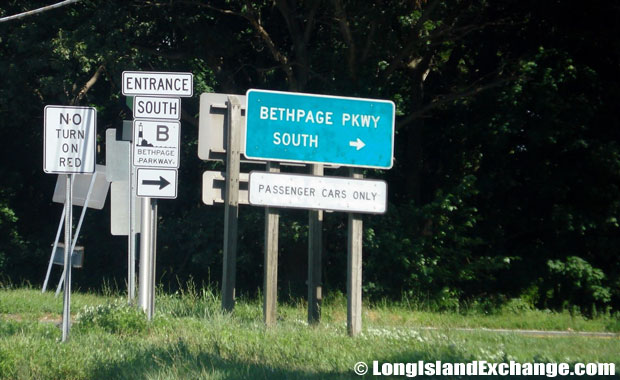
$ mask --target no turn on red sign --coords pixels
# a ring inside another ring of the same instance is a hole
[[[96,128],[96,109],[92,107],[74,107],[54,105],[47,105],[44,110],[44,172],[49,173],[91,173],[95,172]]]

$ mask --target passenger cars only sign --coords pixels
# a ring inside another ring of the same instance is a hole
[[[49,173],[93,173],[95,169],[96,111],[94,107],[74,107],[51,105],[44,108],[44,172]]]

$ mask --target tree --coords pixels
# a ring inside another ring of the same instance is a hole
[[[395,165],[389,172],[367,171],[367,175],[388,180],[390,205],[388,215],[366,219],[364,287],[371,296],[434,298],[449,306],[458,298],[502,299],[525,294],[540,305],[560,305],[567,295],[547,297],[559,275],[577,281],[565,267],[592,268],[596,290],[609,290],[610,297],[590,298],[600,305],[620,304],[620,272],[615,251],[619,237],[617,197],[620,161],[616,114],[619,52],[616,40],[618,9],[604,2],[529,1],[433,0],[409,2],[344,0],[262,1],[143,0],[98,2],[87,0],[17,21],[0,23],[0,117],[1,159],[14,164],[0,167],[4,183],[0,197],[2,227],[8,231],[3,241],[5,273],[13,278],[40,279],[59,208],[49,203],[54,178],[41,173],[41,117],[44,104],[90,104],[98,108],[101,152],[103,130],[132,117],[119,90],[123,70],[193,71],[196,95],[207,91],[242,94],[251,87],[393,100],[397,105]],[[161,207],[159,265],[168,283],[191,276],[217,281],[220,271],[221,211],[202,205],[199,192],[201,171],[221,167],[216,163],[203,163],[196,158],[198,96],[183,101],[182,151],[179,198]],[[100,222],[94,215],[84,226],[85,246],[92,247],[97,267],[85,266],[83,282],[93,286],[110,273],[121,281],[124,271],[124,242],[101,234]],[[243,290],[253,292],[261,282],[256,268],[262,263],[260,210],[249,208],[242,213],[239,268],[246,280]],[[343,288],[342,257],[345,230],[343,215],[331,214],[326,218],[328,288]],[[302,247],[307,231],[301,212],[283,212],[283,246]],[[44,5],[37,0],[2,4],[0,15],[12,14]],[[299,266],[294,250],[282,261],[290,272]]]

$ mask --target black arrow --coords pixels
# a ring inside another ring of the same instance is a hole
[[[163,189],[165,187],[171,183],[165,179],[161,176],[160,175],[159,180],[143,180],[142,183],[144,185],[159,185],[159,190]]]

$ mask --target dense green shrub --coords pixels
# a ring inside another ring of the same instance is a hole
[[[611,291],[609,287],[604,286],[605,275],[601,269],[595,268],[582,258],[574,256],[570,256],[565,261],[559,260],[549,260],[547,264],[549,272],[549,280],[547,284],[545,296],[547,301],[551,306],[558,307],[566,307],[570,305],[580,306],[584,310],[590,312],[597,307],[603,307],[609,304],[611,297]]]

